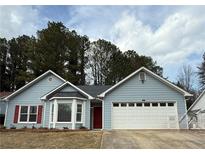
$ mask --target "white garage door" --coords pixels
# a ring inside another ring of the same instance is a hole
[[[112,104],[112,129],[168,129],[166,128],[174,129],[178,128],[178,119],[177,114],[176,103],[172,102],[146,102],[131,103],[125,102],[117,103],[117,102]]]

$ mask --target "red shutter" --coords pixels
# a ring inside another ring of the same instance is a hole
[[[17,123],[18,122],[19,110],[19,105],[16,105],[15,108],[14,117],[14,121],[12,122]]]
[[[42,112],[43,106],[41,105],[39,106],[38,107],[38,112],[37,119],[37,123],[41,123],[42,119]]]

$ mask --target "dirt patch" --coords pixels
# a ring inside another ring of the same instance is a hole
[[[40,149],[55,148],[60,148],[67,149],[67,148],[71,149],[100,148],[102,133],[101,131],[57,131],[35,130],[37,131],[27,130],[23,131],[23,130],[6,130],[0,132],[0,148],[18,148],[16,149],[23,148],[36,148]]]

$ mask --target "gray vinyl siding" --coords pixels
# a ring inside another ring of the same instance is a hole
[[[30,127],[32,127],[33,124],[19,124],[21,123],[14,124],[13,121],[15,109],[16,104],[17,105],[43,105],[43,110],[44,112],[44,103],[40,101],[41,96],[42,96],[54,89],[63,83],[64,82],[52,74],[50,73],[42,79],[35,83],[31,86],[26,89],[22,92],[15,96],[10,99],[8,103],[8,113],[6,118],[6,122],[5,124],[7,128],[9,128],[13,125],[18,128],[21,128],[25,126]],[[37,127],[42,127],[43,124],[38,124],[34,125]],[[52,77],[52,80],[50,81],[49,82],[48,78]],[[44,114],[43,112],[42,118],[42,123],[43,123],[43,118]]]
[[[60,92],[75,92],[78,91],[69,85],[67,85],[67,86],[60,90]]]
[[[45,114],[44,127],[49,128],[49,122],[50,118],[49,120],[50,116],[50,109],[52,101],[46,101],[45,104],[45,108],[46,106],[45,110]]]
[[[104,129],[112,129],[111,124],[111,118],[112,102],[136,102],[144,100],[149,101],[164,101],[176,101],[177,103],[178,117],[179,121],[181,117],[185,114],[186,110],[185,100],[183,95],[182,94],[166,85],[157,79],[146,73],[146,80],[144,84],[139,80],[139,76],[138,74],[134,76],[111,91],[104,97]],[[186,129],[187,127],[187,119],[185,118],[179,123],[179,127],[182,128]]]

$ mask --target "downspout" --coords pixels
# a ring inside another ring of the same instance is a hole
[[[190,98],[186,99],[185,97],[185,105],[186,111],[180,119],[179,122],[180,123],[184,118],[187,114],[189,110],[187,110],[186,100],[188,100]],[[188,123],[188,118],[187,120],[187,125]],[[188,128],[189,128],[189,127],[188,126]]]

